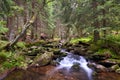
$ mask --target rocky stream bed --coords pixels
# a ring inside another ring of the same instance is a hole
[[[55,43],[47,42],[49,43],[44,43],[36,46],[32,45],[28,48],[22,51],[25,53],[23,53],[26,57],[27,62],[28,60],[28,66],[26,69],[18,68],[13,68],[13,69],[8,71],[0,76],[0,80],[120,80],[120,65],[119,61],[115,60],[114,61],[108,58],[111,56],[101,55],[93,55],[93,52],[89,50],[89,44],[79,43],[81,44],[74,45],[68,44],[64,44],[66,45],[61,47],[65,49],[65,51],[60,51],[64,49],[60,49],[59,45],[56,45],[59,43]],[[90,74],[90,78],[89,76],[85,69],[87,66],[87,70],[92,70],[92,72]],[[69,53],[73,56],[67,57]],[[83,60],[81,61],[83,62],[78,62],[82,60],[81,56],[85,59]],[[60,67],[61,64],[64,67]],[[85,66],[81,66],[84,65],[85,62]],[[69,61],[66,61],[67,60]]]

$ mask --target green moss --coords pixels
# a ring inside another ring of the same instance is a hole
[[[24,42],[19,42],[15,45],[19,48],[25,48],[26,47],[26,43]]]
[[[95,43],[98,47],[99,46],[102,48],[105,43],[105,41],[103,40],[99,40]]]
[[[80,41],[86,43],[92,40],[92,38],[90,37],[85,37],[83,38],[72,39],[70,42],[70,43],[75,44],[79,42]]]
[[[114,71],[117,71],[115,70],[119,69],[119,65],[118,64],[111,66],[111,68],[110,69]]]
[[[120,56],[117,55],[109,49],[100,49],[102,48],[98,49],[98,51],[97,51],[93,54],[104,55],[112,57],[110,58],[113,59],[119,59],[120,57]]]
[[[108,49],[100,49],[94,54],[112,54],[112,52]]]
[[[120,68],[115,71],[116,73],[120,73]]]
[[[95,44],[91,44],[89,47],[90,50],[96,52],[94,51],[98,51],[101,47]]]
[[[110,34],[111,35],[107,35],[106,39],[111,41],[114,42],[118,42],[119,44],[120,40],[120,35],[116,35]]]

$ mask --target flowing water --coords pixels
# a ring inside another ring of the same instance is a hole
[[[88,62],[83,56],[76,55],[65,51],[63,50],[61,51],[67,53],[67,56],[62,58],[64,59],[59,62],[60,65],[56,68],[59,69],[66,68],[68,73],[70,71],[72,67],[74,67],[75,64],[75,67],[80,67],[78,69],[82,68],[85,72],[88,78],[88,80],[92,80],[92,72],[94,71],[87,66]]]
[[[29,68],[26,70],[20,69],[16,69],[9,73],[10,74],[5,74],[3,79],[0,75],[0,80],[120,80],[120,74],[113,73],[111,72],[107,72],[97,73],[97,75],[93,77],[92,76],[93,71],[87,66],[88,62],[84,57],[67,52],[63,50],[61,51],[67,53],[67,56],[62,58],[62,60],[57,60],[59,61],[59,65],[57,66],[51,66],[51,65],[40,67],[33,67]]]

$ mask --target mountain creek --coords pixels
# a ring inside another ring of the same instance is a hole
[[[108,66],[111,67],[117,65],[110,62],[107,63],[102,61],[103,62],[96,62],[96,58],[94,54],[91,59],[90,55],[87,54],[90,53],[88,50],[85,49],[88,47],[80,45],[80,46],[78,46],[73,50],[72,46],[66,49],[60,49],[54,50],[54,52],[52,55],[51,50],[49,49],[50,50],[46,49],[51,52],[46,52],[45,50],[45,53],[39,56],[31,63],[27,69],[15,68],[13,70],[9,71],[1,76],[0,75],[0,80],[120,80],[120,76],[119,72],[117,73],[113,70],[110,68],[108,68]],[[82,46],[82,48],[80,52],[79,53],[76,49],[81,46]],[[29,54],[29,57],[36,55],[34,54]],[[39,48],[35,46],[34,47],[32,46],[32,48]],[[104,65],[101,64],[107,64],[107,67]],[[104,56],[103,56],[101,57],[106,57]],[[29,50],[28,53],[30,52]],[[84,52],[87,51],[86,53]],[[50,45],[49,46],[50,48]]]

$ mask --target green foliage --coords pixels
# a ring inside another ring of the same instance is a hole
[[[8,31],[8,28],[5,27],[6,22],[4,21],[0,21],[0,33],[4,33]]]
[[[1,53],[0,51],[0,61],[2,61],[1,65],[2,65],[0,69],[1,70],[12,69],[10,68],[17,67],[25,67],[25,63],[26,65],[24,57],[22,55],[11,52],[2,51]]]
[[[101,54],[99,55],[106,54],[112,54],[112,52],[108,49],[100,49],[94,54]]]
[[[7,61],[3,63],[2,66],[3,67],[6,69],[9,69],[13,67],[14,65],[10,62]]]
[[[0,64],[1,64],[7,60],[7,56],[3,51],[1,52],[0,53]]]
[[[102,55],[111,56],[112,59],[117,59],[115,58],[119,59],[120,57],[114,53],[114,52],[109,49],[104,49],[101,48],[97,49],[97,50],[94,54]]]
[[[110,34],[111,35],[107,35],[106,38],[108,40],[114,42],[120,42],[120,35],[116,35]]]
[[[11,0],[1,0],[0,3],[0,17],[11,16],[12,16],[17,13],[19,13],[23,11],[23,8],[19,6],[16,5],[15,1]]]
[[[10,42],[6,41],[0,40],[0,48],[2,48],[8,44]]]

